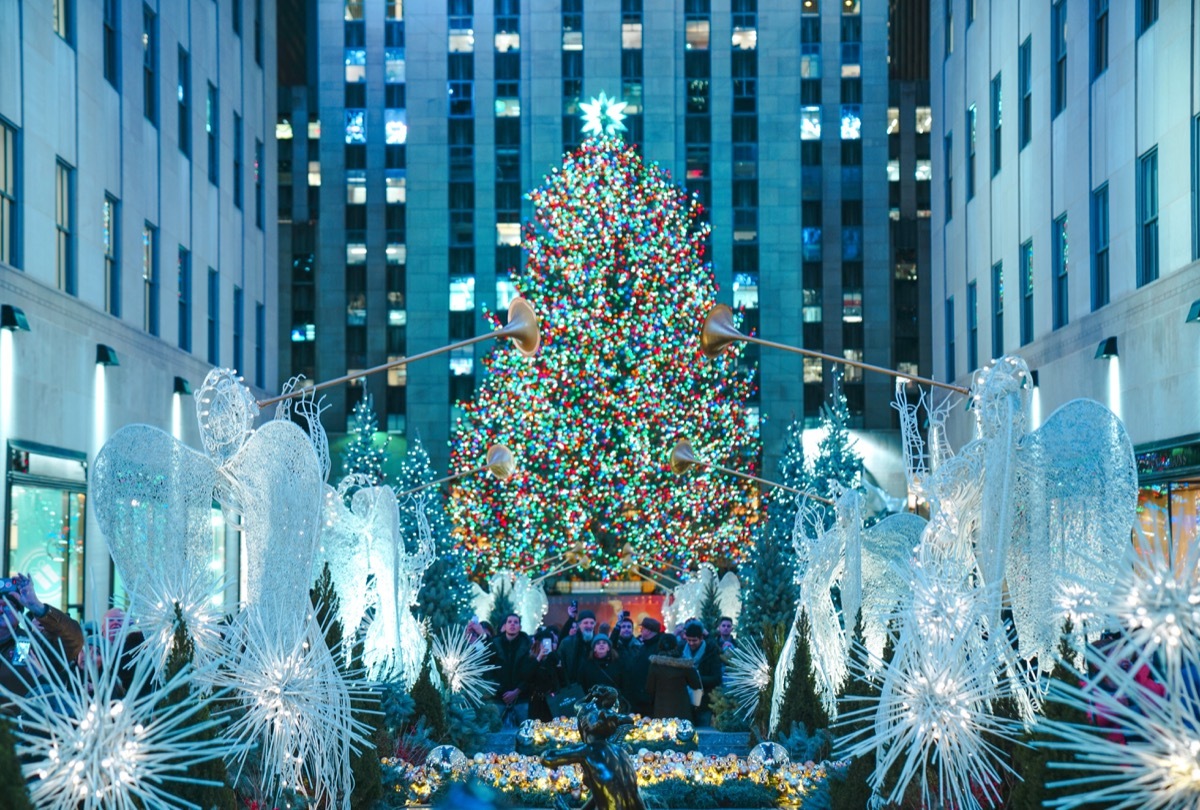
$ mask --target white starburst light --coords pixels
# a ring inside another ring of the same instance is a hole
[[[57,665],[44,667],[49,687],[27,695],[17,695],[0,688],[0,696],[14,704],[22,720],[11,728],[33,804],[41,810],[133,810],[140,807],[181,808],[194,806],[172,795],[180,783],[214,784],[187,776],[187,770],[197,764],[233,755],[239,746],[221,734],[209,740],[207,732],[221,724],[217,720],[196,721],[196,716],[221,696],[194,691],[191,700],[179,703],[169,700],[171,693],[197,683],[197,670],[188,666],[160,685],[155,684],[156,662],[149,654],[137,657],[128,694],[122,692],[120,676],[125,637],[98,641],[99,657],[86,659],[84,673],[72,673],[58,646],[41,640],[40,634],[32,633],[38,656]]]
[[[611,135],[627,129],[624,125],[626,102],[610,98],[603,91],[599,97],[594,98],[590,101],[582,103],[584,125],[582,130],[585,135]]]
[[[432,651],[442,675],[446,690],[452,694],[461,697],[470,705],[478,705],[495,690],[495,683],[486,679],[485,674],[499,667],[490,663],[491,654],[489,646],[481,641],[469,641],[464,627],[445,628],[433,642]]]
[[[730,650],[724,674],[723,687],[725,694],[738,705],[738,714],[745,719],[752,717],[756,711],[760,700],[771,680],[771,667],[763,651],[758,645],[748,641],[743,641]]]

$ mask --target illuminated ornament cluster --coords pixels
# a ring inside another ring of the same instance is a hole
[[[634,745],[649,745],[694,746],[697,740],[695,728],[691,721],[677,718],[648,718],[633,714],[634,724],[625,735],[622,741]],[[581,739],[576,718],[560,717],[548,722],[529,720],[524,722],[518,732],[518,744],[523,747],[537,749],[581,743]]]
[[[200,712],[211,708],[221,695],[194,692],[191,701],[176,701],[170,696],[179,690],[189,690],[197,681],[197,670],[187,666],[163,683],[156,682],[156,660],[150,655],[139,655],[133,667],[128,694],[122,691],[122,656],[126,638],[99,639],[99,660],[87,657],[83,673],[72,672],[75,662],[67,663],[58,645],[45,643],[39,633],[31,632],[39,656],[58,665],[46,668],[47,687],[21,696],[0,688],[0,699],[12,703],[21,719],[11,727],[33,805],[43,810],[130,810],[137,807],[181,808],[186,805],[172,794],[184,783],[195,781],[186,772],[193,765],[232,755],[239,747],[223,735],[208,739],[218,720],[195,721]]]
[[[704,470],[682,478],[669,472],[664,450],[686,434],[703,458],[753,473],[760,443],[745,404],[754,391],[752,368],[740,363],[737,348],[708,363],[699,353],[699,326],[717,298],[713,270],[704,258],[708,228],[697,200],[616,137],[590,138],[531,195],[536,214],[523,233],[528,262],[514,274],[513,283],[540,315],[543,346],[532,360],[506,350],[492,351],[483,361],[485,374],[455,427],[451,468],[470,467],[494,441],[504,442],[523,463],[523,471],[504,484],[479,476],[454,484],[450,507],[456,535],[483,575],[502,569],[544,571],[570,551],[590,563],[592,572],[608,579],[628,574],[626,559],[655,570],[739,561],[749,547],[751,527],[760,518],[761,506],[753,484]]]
[[[734,755],[706,756],[695,751],[685,753],[677,751],[652,752],[642,748],[634,758],[639,786],[643,787],[669,781],[716,787],[739,782],[747,782],[770,787],[778,792],[780,806],[798,807],[833,774],[845,768],[848,763],[840,761],[785,763],[775,760],[740,758]],[[583,793],[581,770],[575,764],[554,770],[543,766],[537,757],[514,754],[481,754],[459,766],[444,767],[440,761],[416,766],[400,760],[382,760],[385,767],[395,768],[408,804],[424,804],[441,785],[449,781],[477,780],[503,792],[539,793],[580,798]]]
[[[581,102],[584,123],[582,131],[585,136],[592,135],[596,136],[613,135],[627,129],[624,125],[626,102],[610,98],[603,91],[599,97],[594,98],[588,102]]]

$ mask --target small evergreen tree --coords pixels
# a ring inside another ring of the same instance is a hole
[[[792,536],[798,504],[794,496],[785,490],[778,490],[771,495],[765,524],[759,524],[752,552],[739,570],[743,591],[743,606],[739,621],[740,626],[759,633],[765,625],[791,626],[799,593],[795,580],[795,559]],[[784,453],[779,463],[780,483],[802,491],[807,485],[802,439],[803,423],[795,420],[788,426]]]
[[[715,638],[722,613],[719,600],[718,578],[714,575],[707,583],[702,596],[699,616],[697,617],[711,636]]]
[[[878,681],[869,675],[869,657],[863,631],[861,607],[857,616],[849,651],[849,672],[839,697],[845,707],[843,713],[850,713],[875,705],[881,694],[881,687]],[[829,781],[830,805],[832,810],[860,810],[869,806],[873,791],[868,782],[876,767],[876,755],[872,752],[853,759],[843,778]],[[862,716],[838,725],[841,735],[850,735],[870,727],[872,723],[871,716]]]
[[[342,466],[343,475],[357,474],[366,476],[374,486],[381,484],[384,479],[383,464],[386,458],[386,448],[376,447],[374,440],[378,427],[373,405],[373,398],[368,390],[352,410],[349,431],[351,438],[344,451]]]
[[[850,489],[860,486],[862,467],[862,459],[849,432],[850,414],[846,397],[843,390],[841,373],[835,369],[832,390],[828,402],[822,409],[821,425],[825,428],[825,433],[818,446],[818,452],[813,461],[811,477],[814,492],[824,498],[832,498],[838,489]],[[827,516],[832,520],[832,512]]]
[[[341,626],[337,619],[341,601],[333,586],[330,568],[326,562],[321,574],[310,590],[310,599],[314,607],[315,620],[325,629],[325,641],[343,676],[359,694],[351,699],[351,711],[354,718],[371,728],[367,743],[357,752],[351,752],[351,769],[353,785],[350,801],[352,810],[368,810],[383,796],[383,775],[378,745],[387,738],[383,731],[382,717],[373,711],[378,707],[378,700],[365,696],[367,685],[363,679],[363,671],[359,664],[361,660],[361,643],[355,645],[348,663],[342,649],[343,638]]]
[[[15,741],[8,726],[7,719],[0,712],[0,807],[16,810],[34,810],[28,792],[26,782],[21,772],[20,763],[15,750]]]
[[[797,626],[797,633],[790,674],[786,683],[776,733],[777,738],[790,734],[794,724],[802,724],[810,736],[828,728],[830,720],[819,696],[809,640],[810,624],[806,611],[802,610]]]
[[[185,776],[190,779],[211,781],[216,784],[201,784],[190,782],[173,782],[171,790],[174,796],[184,802],[190,802],[207,810],[237,810],[237,795],[227,783],[226,767],[222,759],[216,758],[208,761],[194,764],[186,769]],[[174,607],[174,634],[171,651],[166,664],[164,682],[169,681],[193,662],[195,650],[180,606],[177,602]],[[190,686],[185,683],[172,690],[164,700],[164,706],[190,704],[195,700]],[[198,726],[208,722],[211,715],[207,706],[190,716],[190,722]],[[194,739],[198,741],[213,740],[217,735],[217,728],[208,728],[195,734]]]
[[[432,665],[432,646],[427,649],[420,674],[410,693],[412,699],[415,705],[413,719],[415,724],[424,718],[431,739],[439,743],[445,741],[449,734],[445,704],[440,692],[433,682],[431,673]]]
[[[431,486],[416,495],[425,499],[425,513],[435,545],[437,557],[425,574],[418,597],[417,615],[428,621],[431,635],[436,636],[440,631],[465,623],[471,612],[471,584],[467,575],[468,566],[460,551],[455,546],[441,491]],[[429,458],[419,439],[414,439],[410,445],[398,476],[397,491],[404,492],[436,480]],[[399,501],[400,533],[411,552],[419,535],[417,501],[404,495]]]
[[[769,732],[770,718],[774,692],[774,681],[777,664],[787,637],[787,624],[766,624],[762,628],[761,647],[767,662],[768,682],[761,692],[755,711],[751,719],[751,742],[767,740]]]

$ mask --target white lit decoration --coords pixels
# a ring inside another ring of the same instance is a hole
[[[722,685],[723,693],[738,706],[738,715],[747,720],[753,716],[764,693],[771,680],[770,666],[765,654],[761,648],[748,639],[740,639],[737,645],[727,652]]]
[[[583,114],[584,123],[582,131],[585,136],[590,135],[602,136],[615,134],[626,129],[624,125],[626,102],[611,98],[602,92],[599,97],[595,97],[589,101],[580,103]]]
[[[186,773],[192,766],[235,754],[237,743],[215,731],[221,723],[216,720],[197,721],[197,716],[221,696],[193,690],[191,700],[173,701],[170,694],[194,687],[198,671],[187,666],[161,684],[156,681],[156,662],[149,656],[139,656],[135,661],[128,695],[122,691],[120,676],[125,637],[98,640],[100,661],[88,657],[82,674],[64,660],[59,645],[43,642],[40,634],[24,628],[38,646],[36,654],[58,665],[45,668],[46,687],[21,696],[0,688],[0,698],[12,703],[21,719],[10,726],[33,805],[41,810],[132,810],[145,807],[168,808],[193,807],[172,795],[184,783],[200,783]],[[0,656],[1,666],[8,666],[8,660]]]
[[[483,590],[477,583],[472,583],[473,595],[471,599],[473,609],[476,615],[485,620],[491,614],[497,594],[506,592],[515,612],[520,616],[523,629],[531,632],[540,625],[548,609],[548,600],[541,583],[533,581],[528,574],[504,570],[496,572],[488,581],[488,591]]]
[[[462,698],[469,706],[479,705],[494,692],[495,684],[485,677],[487,673],[500,667],[491,663],[492,655],[490,647],[482,641],[469,639],[463,626],[442,629],[432,644],[432,654],[440,670],[444,687],[448,693]]]
[[[741,609],[740,580],[732,570],[720,577],[711,563],[701,563],[697,572],[688,576],[687,580],[672,590],[662,608],[665,627],[672,628],[691,618],[700,618],[707,593],[712,588],[716,589],[718,607],[722,615],[731,617],[736,622]],[[718,628],[706,628],[711,634]]]

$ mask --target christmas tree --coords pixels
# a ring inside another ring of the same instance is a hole
[[[771,496],[766,523],[760,525],[752,554],[743,563],[739,572],[743,590],[743,605],[739,625],[756,634],[765,625],[789,625],[794,618],[795,604],[800,595],[795,580],[795,555],[792,543],[792,532],[799,505],[793,494],[785,490],[776,490]],[[802,439],[803,425],[798,419],[787,426],[785,450],[779,464],[780,483],[802,491],[807,485]]]
[[[676,477],[667,466],[669,450],[678,439],[689,437],[699,459],[757,473],[758,440],[743,403],[752,392],[751,370],[739,365],[739,350],[707,362],[699,351],[699,328],[717,296],[713,273],[704,257],[707,232],[699,203],[612,133],[621,114],[603,100],[591,108],[590,138],[529,196],[535,207],[534,221],[525,227],[523,242],[528,262],[514,273],[513,283],[541,318],[542,348],[531,360],[505,347],[488,355],[474,400],[462,403],[464,415],[455,427],[452,468],[474,467],[493,441],[508,444],[524,469],[506,484],[481,475],[462,480],[453,488],[451,512],[458,536],[483,570],[528,569],[582,541],[599,575],[618,574],[620,550],[628,541],[643,564],[662,569],[665,562],[693,568],[702,561],[740,560],[759,512],[756,487],[725,474],[698,470]]]
[[[15,748],[15,742],[4,714],[0,712],[0,806],[12,810],[34,810],[29,796],[25,780],[21,773],[20,764]]]
[[[718,579],[715,574],[706,584],[702,596],[698,618],[713,639],[715,638],[722,613],[719,600],[719,586]]]
[[[829,717],[818,695],[816,678],[813,667],[812,652],[809,644],[810,624],[806,611],[802,610],[796,629],[796,636],[790,673],[785,684],[776,733],[778,738],[792,734],[794,725],[802,725],[810,738],[828,729],[830,724]],[[832,741],[826,732],[827,741],[821,747],[821,755],[812,757],[819,760],[827,753]]]
[[[814,493],[824,498],[833,499],[843,490],[860,486],[862,459],[849,432],[850,413],[841,382],[841,372],[835,370],[832,390],[828,402],[822,409],[821,425],[826,431],[819,444],[817,456],[813,461],[811,480]],[[830,510],[827,518],[833,520],[833,514]]]
[[[425,573],[418,597],[417,616],[428,621],[431,637],[436,637],[441,630],[465,623],[471,612],[471,588],[465,560],[461,552],[455,548],[441,492],[436,487],[430,487],[411,497],[401,496],[399,505],[400,533],[412,552],[418,537],[417,498],[424,499],[425,516],[435,543],[437,558]],[[410,445],[399,473],[396,489],[403,493],[437,479],[428,456],[419,439],[414,439]]]
[[[374,485],[380,485],[384,479],[383,464],[386,458],[386,449],[375,446],[374,440],[378,427],[371,394],[368,390],[362,399],[353,408],[348,432],[351,438],[344,451],[342,466],[343,476],[356,475],[364,476]]]
[[[858,613],[849,650],[849,673],[838,700],[846,707],[839,710],[853,717],[839,725],[839,733],[845,736],[864,733],[873,725],[873,717],[853,714],[877,704],[881,691],[881,684],[871,675],[870,658],[863,633],[862,614],[861,608]],[[876,756],[872,753],[853,759],[843,778],[830,781],[830,797],[832,810],[858,810],[869,806],[873,792],[868,783],[876,768]]]

